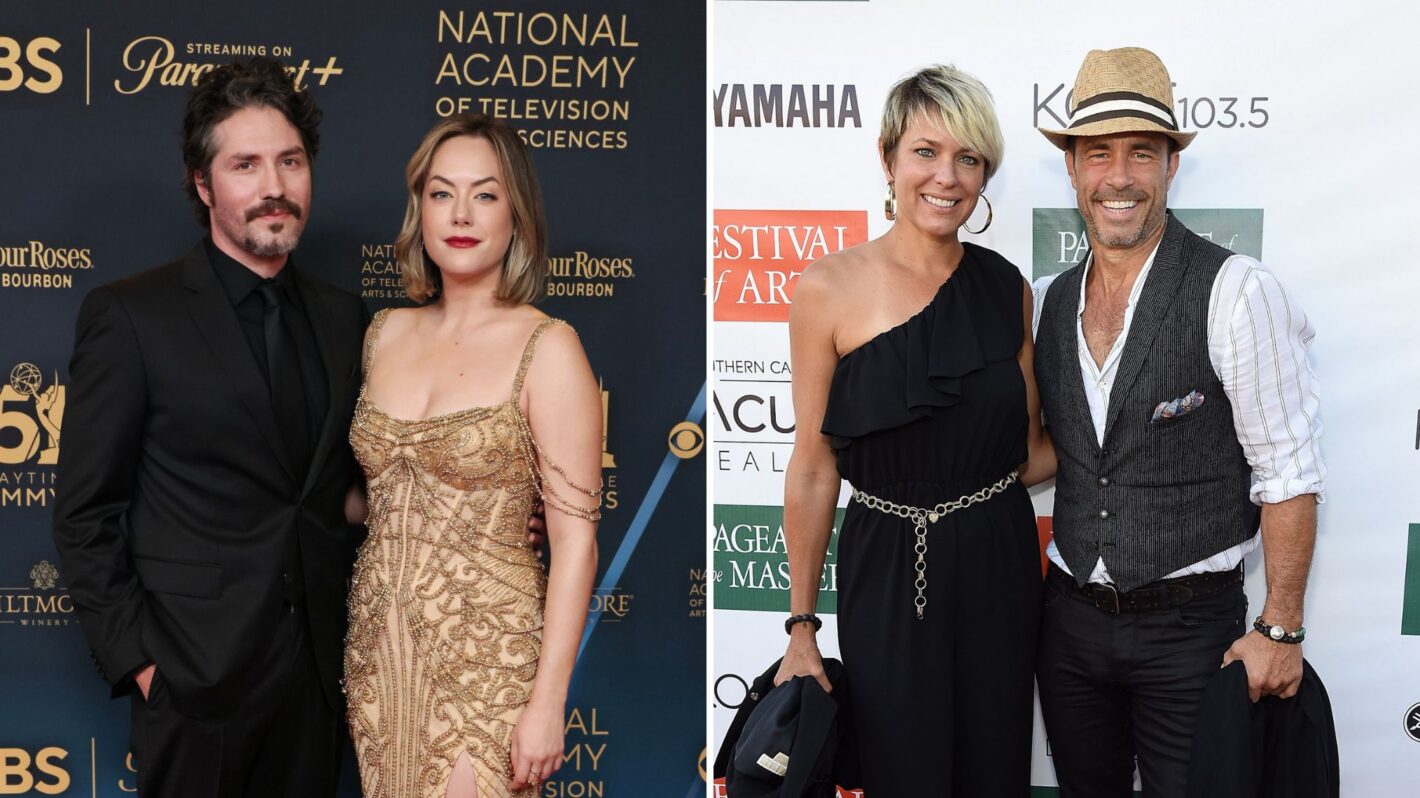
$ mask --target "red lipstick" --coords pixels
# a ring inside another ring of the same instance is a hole
[[[479,239],[468,237],[450,237],[443,240],[447,245],[456,248],[470,248],[480,243]]]

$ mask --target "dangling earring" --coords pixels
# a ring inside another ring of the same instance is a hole
[[[984,225],[978,230],[972,230],[963,223],[963,229],[972,234],[980,234],[986,231],[990,226],[994,217],[994,212],[989,200],[984,193],[979,196],[985,201],[988,207],[988,217]]]
[[[897,199],[895,195],[895,189],[893,181],[888,181],[884,203],[884,210],[885,216],[888,221],[895,221],[897,214]]]

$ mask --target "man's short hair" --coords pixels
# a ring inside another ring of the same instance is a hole
[[[950,65],[932,65],[896,83],[889,92],[883,107],[880,137],[884,160],[889,160],[914,115],[923,114],[940,121],[951,136],[962,146],[981,154],[986,160],[985,180],[990,181],[1003,160],[1005,147],[989,90],[977,78]]]
[[[286,67],[278,59],[262,57],[240,57],[203,75],[188,98],[182,127],[182,152],[184,164],[184,185],[201,225],[210,226],[209,209],[198,193],[195,181],[198,171],[208,180],[217,147],[215,128],[237,111],[245,108],[264,107],[279,110],[299,133],[308,158],[313,164],[319,144],[318,126],[323,116],[309,92],[298,90]]]

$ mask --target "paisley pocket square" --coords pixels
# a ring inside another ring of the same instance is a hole
[[[1172,418],[1184,415],[1197,409],[1203,405],[1205,399],[1204,395],[1195,390],[1183,397],[1169,401],[1163,402],[1156,406],[1152,414],[1151,423],[1155,423]]]

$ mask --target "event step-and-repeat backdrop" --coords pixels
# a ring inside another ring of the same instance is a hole
[[[1420,282],[1411,232],[1420,175],[1420,113],[1405,97],[1420,63],[1412,38],[1420,16],[1407,6],[1378,2],[1132,4],[871,0],[814,2],[715,2],[712,75],[714,231],[711,286],[714,308],[709,467],[712,476],[713,726],[715,748],[752,680],[784,651],[789,580],[782,529],[783,479],[795,428],[786,320],[797,277],[812,260],[885,233],[884,186],[875,146],[884,97],[894,81],[930,63],[951,63],[981,78],[993,93],[1007,146],[1003,166],[988,188],[995,219],[986,234],[964,238],[1002,252],[1031,280],[1079,263],[1087,245],[1061,155],[1034,128],[1066,126],[1074,76],[1088,49],[1143,45],[1161,55],[1174,81],[1175,115],[1199,136],[1185,152],[1168,200],[1184,224],[1215,242],[1263,260],[1279,277],[1318,331],[1310,354],[1320,385],[1328,480],[1307,604],[1307,655],[1330,691],[1339,739],[1343,795],[1360,798],[1412,796],[1420,779],[1420,489],[1420,359],[1414,351],[1414,318]],[[831,548],[822,578],[820,647],[835,657],[835,557]],[[1038,797],[1056,794],[1049,744],[1037,719],[1032,778]],[[1247,588],[1253,608],[1262,606],[1264,579],[1260,550],[1247,563]],[[1033,491],[1043,544],[1048,540],[1053,491]],[[970,226],[986,221],[983,206]]]
[[[297,256],[303,268],[364,297],[371,310],[403,302],[392,248],[405,208],[404,164],[426,130],[440,118],[461,111],[483,111],[509,120],[532,149],[548,208],[551,268],[544,311],[569,320],[579,332],[603,389],[605,510],[599,533],[601,564],[569,707],[564,768],[542,789],[544,797],[703,795],[705,608],[704,540],[696,533],[705,514],[704,126],[705,8],[697,3],[648,3],[631,0],[274,2],[206,3],[9,0],[0,9],[0,547],[0,795],[122,796],[135,790],[127,749],[127,700],[111,701],[91,665],[50,536],[56,462],[62,457],[63,407],[76,310],[89,289],[182,255],[202,235],[180,184],[179,129],[187,91],[203,72],[240,54],[280,58],[325,112],[311,218]],[[357,796],[358,786],[347,781],[341,795]]]

